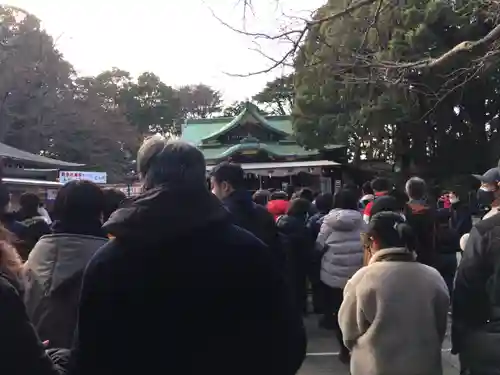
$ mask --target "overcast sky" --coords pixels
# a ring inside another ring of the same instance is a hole
[[[73,0],[10,0],[8,4],[18,6],[34,14],[42,20],[44,28],[56,39],[56,46],[73,65],[80,74],[93,75],[115,66],[137,75],[144,71],[151,71],[159,75],[165,83],[174,86],[204,82],[222,91],[225,101],[242,100],[250,97],[261,89],[271,77],[283,74],[280,68],[271,74],[242,78],[230,77],[223,72],[244,73],[265,69],[270,62],[249,49],[254,46],[251,38],[234,33],[213,17],[211,11],[226,22],[239,28],[243,27],[243,9],[238,0]],[[253,0],[255,15],[249,14],[246,22],[247,30],[269,32],[275,31],[289,19],[282,14],[305,16],[312,10],[322,5],[327,0],[279,0],[279,6],[277,0]],[[264,45],[265,52],[279,57],[280,45]]]

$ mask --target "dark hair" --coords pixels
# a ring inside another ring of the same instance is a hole
[[[375,179],[371,182],[371,186],[374,192],[383,192],[390,191],[392,186],[389,180],[385,178],[380,177]]]
[[[396,198],[392,196],[381,196],[374,200],[371,210],[371,219],[378,213],[383,212],[401,212],[402,208],[399,204]]]
[[[414,240],[414,235],[410,226],[406,223],[400,214],[392,212],[379,212],[371,218],[367,234],[369,237],[373,237],[379,244],[381,249],[396,247],[406,247],[413,250]]]
[[[35,216],[39,216],[38,209],[40,205],[40,198],[36,194],[32,193],[23,193],[20,197],[19,203],[21,207],[22,214],[27,218],[30,218]]]
[[[213,168],[211,172],[211,177],[213,177],[217,183],[227,182],[235,190],[245,188],[245,174],[243,169],[240,165],[232,163],[227,162],[223,162]]]
[[[122,202],[126,200],[126,195],[121,190],[114,188],[103,188],[104,199],[103,222],[107,221],[113,212],[117,210]]]
[[[363,194],[367,195],[369,194],[373,195],[374,193],[374,189],[373,191],[372,185],[370,181],[366,181],[362,186],[362,190]]]
[[[425,198],[427,192],[427,188],[426,184],[424,180],[418,177],[412,177],[407,181],[406,186],[406,191],[408,195],[411,199],[421,199]]]
[[[311,204],[308,200],[302,198],[298,198],[293,200],[291,200],[287,210],[287,215],[297,217],[301,217],[306,218],[310,210]]]
[[[160,135],[155,135],[145,140],[138,151],[137,160],[138,172],[140,173],[144,189],[147,190],[164,184],[179,185],[183,187],[195,188],[206,187],[206,166],[204,157],[201,151],[195,147],[185,142],[176,140],[170,140]]]
[[[322,193],[317,196],[315,200],[315,204],[317,209],[320,213],[328,213],[333,207],[333,195],[330,193]]]
[[[345,209],[358,210],[359,208],[359,203],[357,194],[355,191],[348,189],[342,189],[335,194],[333,202],[333,208],[341,209]]]
[[[254,203],[255,203],[262,206],[266,206],[268,201],[269,201],[270,193],[266,190],[257,190],[253,195],[252,200],[253,198]]]
[[[403,211],[408,201],[408,196],[402,191],[398,189],[394,189],[389,192],[388,196],[390,196],[396,199],[397,205],[397,210],[402,211]],[[379,199],[381,198],[377,198],[377,200]]]
[[[88,220],[93,220],[100,219],[104,209],[104,194],[100,187],[93,182],[82,180],[71,181],[64,185],[59,191],[54,202],[54,209],[53,211],[55,220],[75,222],[75,221],[82,222]]]
[[[307,188],[304,188],[300,190],[297,196],[298,198],[307,200],[308,201],[311,203],[312,203],[314,199],[314,195],[311,189]]]
[[[269,199],[270,201],[275,200],[288,200],[288,195],[286,192],[280,191],[275,191],[273,192],[272,192]]]

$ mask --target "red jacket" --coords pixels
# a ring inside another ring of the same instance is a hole
[[[363,215],[365,222],[368,222],[371,216],[371,210],[374,203],[374,200],[373,200],[367,204],[364,210]],[[373,195],[375,195],[375,198],[382,196],[384,196],[388,194],[388,192],[377,192]]]
[[[267,206],[267,210],[273,215],[276,221],[279,216],[285,215],[288,209],[289,203],[287,200],[273,200],[268,202]]]

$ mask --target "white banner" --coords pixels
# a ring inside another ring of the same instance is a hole
[[[81,171],[59,171],[59,182],[66,183],[70,181],[79,180],[86,180],[91,181],[97,184],[105,184],[107,181],[107,176],[106,172]]]

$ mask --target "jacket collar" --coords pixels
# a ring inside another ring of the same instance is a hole
[[[394,261],[402,261],[404,262],[415,261],[416,259],[415,253],[410,251],[406,248],[388,248],[379,250],[373,254],[369,262],[370,265],[377,262]]]
[[[104,228],[109,234],[118,239],[136,240],[150,243],[181,236],[196,233],[196,230],[215,222],[229,221],[229,213],[218,199],[204,186],[195,187],[189,186],[171,186],[165,185],[147,191],[129,202],[123,207],[114,212],[108,221],[104,224]]]

